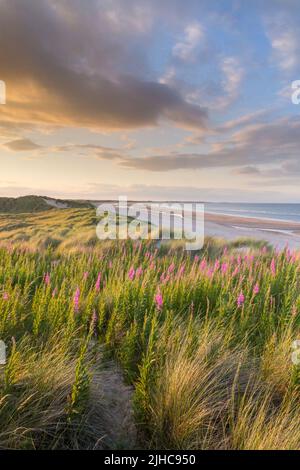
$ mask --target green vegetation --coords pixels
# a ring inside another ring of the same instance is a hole
[[[55,199],[32,195],[33,196],[26,196],[15,198],[4,197],[0,197],[0,213],[31,213],[44,211],[53,209],[57,205],[62,208],[77,208],[92,207],[90,203],[86,202],[70,200],[65,200]]]
[[[7,345],[7,364],[0,367],[0,448],[86,448],[215,449],[300,449],[299,367],[291,361],[292,342],[300,337],[300,307],[299,254],[286,251],[279,253],[250,240],[242,240],[230,244],[210,239],[200,253],[186,253],[180,245],[169,242],[158,248],[154,242],[101,242],[96,239],[94,211],[72,209],[29,215],[12,215],[0,217],[0,337]]]
[[[44,211],[52,208],[44,200],[43,198],[36,196],[26,196],[24,197],[16,198],[0,197],[0,213],[14,213],[31,212]]]
[[[55,248],[59,248],[62,252],[69,248],[80,250],[80,247],[94,246],[97,240],[96,236],[95,227],[97,222],[95,210],[89,209],[52,209],[52,210],[30,214],[0,214],[0,242],[16,244],[23,248],[42,250],[49,247]]]

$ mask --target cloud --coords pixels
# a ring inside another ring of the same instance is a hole
[[[228,106],[234,102],[239,96],[241,83],[244,75],[244,71],[240,64],[239,60],[235,57],[226,57],[222,59],[220,67],[223,78],[222,83],[222,88],[225,95],[217,99],[214,105],[214,108],[224,108]]]
[[[215,130],[218,133],[223,133],[231,131],[235,131],[240,128],[244,128],[248,126],[260,123],[268,122],[272,116],[274,109],[261,109],[253,112],[248,113],[231,120],[226,121],[221,125],[217,126]]]
[[[273,48],[277,50],[280,60],[280,64],[283,69],[292,69],[296,66],[298,57],[298,42],[296,36],[293,32],[289,31],[283,32],[272,40],[272,44]]]
[[[268,123],[271,119],[274,111],[274,109],[263,109],[245,114],[234,119],[228,120],[223,123],[205,130],[198,131],[186,137],[185,142],[194,145],[198,145],[206,142],[208,138],[214,136],[214,137],[233,132],[235,132],[240,129],[244,128],[258,124]]]
[[[202,27],[199,22],[193,22],[187,26],[184,31],[184,37],[183,41],[177,42],[173,48],[173,56],[178,59],[182,60],[184,62],[194,62],[197,58],[196,51],[197,53],[197,48],[200,42],[204,37],[204,32]]]
[[[280,69],[285,73],[294,72],[300,66],[299,53],[300,32],[299,29],[299,2],[296,0],[285,1],[281,0],[280,1],[270,2],[266,4],[263,13],[264,22],[267,36],[269,39],[274,55],[274,59]]]
[[[183,169],[195,169],[250,166],[265,164],[283,163],[286,159],[299,161],[300,131],[300,118],[293,117],[291,118],[284,118],[268,123],[261,123],[247,126],[236,132],[226,140],[213,144],[211,152],[205,153],[174,153],[163,155],[157,155],[140,158],[126,157],[119,160],[119,164],[124,167],[147,171],[160,172]]]
[[[298,57],[299,39],[294,31],[288,30],[280,30],[276,28],[270,32],[271,45],[275,52],[275,55],[278,61],[280,68],[285,71],[294,70],[298,63]]]
[[[211,112],[222,112],[237,101],[241,94],[241,88],[243,83],[243,79],[245,75],[245,69],[239,57],[229,56],[222,56],[211,41],[202,48],[197,58],[198,62],[202,64],[202,68],[199,75],[201,77],[201,71],[207,68],[211,69],[209,77],[201,80],[193,85],[177,78],[174,67],[167,69],[161,80],[165,83],[176,86],[181,89],[189,102],[193,102],[200,103],[207,106]]]
[[[26,138],[22,139],[18,139],[4,143],[2,147],[14,152],[35,152],[35,154],[44,155],[47,153],[75,152],[79,155],[91,156],[103,160],[105,159],[110,160],[119,160],[125,157],[128,149],[128,145],[126,140],[123,148],[111,147],[104,146],[93,144],[81,144],[69,143],[62,145],[45,146],[39,145],[29,139]]]
[[[299,161],[295,160],[290,160],[283,162],[283,163],[280,170],[281,170],[281,174],[286,175],[295,175],[299,176],[300,174],[300,168]]]
[[[74,152],[83,153],[85,156],[87,153],[92,155],[97,158],[102,159],[114,160],[116,159],[121,160],[126,154],[127,147],[125,143],[125,148],[115,148],[98,145],[90,144],[67,144],[65,145],[58,146],[48,149],[57,152],[67,152],[71,151]]]
[[[234,174],[241,175],[249,175],[249,176],[253,175],[257,176],[256,175],[260,174],[260,170],[256,167],[252,166],[245,166],[247,167],[242,167],[234,171]]]
[[[1,118],[6,122],[34,123],[51,125],[83,127],[99,129],[128,129],[156,125],[162,120],[168,120],[177,126],[196,129],[207,126],[207,111],[200,106],[188,103],[178,90],[151,78],[138,45],[138,37],[143,44],[143,31],[137,28],[129,32],[116,29],[116,18],[111,10],[102,8],[98,1],[90,0],[88,10],[81,0],[58,2],[26,0],[2,0],[0,4],[0,44],[6,44],[0,50],[1,74],[7,85],[7,105],[1,109]]]
[[[41,146],[33,142],[29,139],[23,138],[25,139],[19,139],[7,142],[3,144],[3,147],[7,148],[9,150],[17,152],[24,151],[33,151],[38,150],[42,148]]]
[[[125,186],[93,183],[89,183],[89,187],[82,195],[83,198],[91,198],[95,200],[108,199],[116,199],[121,195],[126,195],[128,200],[179,201],[196,201],[200,202],[211,201],[246,202],[251,201],[282,202],[290,200],[287,195],[279,191],[271,190],[262,191],[258,194],[257,190],[253,189],[236,189],[221,187],[220,188],[212,187],[200,183],[199,187],[195,186],[156,185],[138,184]],[[300,200],[299,194],[295,193],[295,200]]]

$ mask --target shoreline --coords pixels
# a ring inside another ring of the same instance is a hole
[[[289,221],[245,216],[239,215],[231,215],[215,213],[208,210],[204,210],[204,237],[215,237],[230,241],[242,238],[250,238],[264,241],[279,249],[284,249],[287,245],[293,249],[300,249],[300,222]],[[195,211],[184,213],[188,220],[188,224],[192,225],[196,215]],[[147,210],[151,209],[148,205]],[[182,215],[176,214],[182,218]]]
[[[288,232],[292,232],[300,235],[300,222],[297,222],[285,220],[262,218],[236,215],[222,214],[205,211],[205,221],[228,225],[228,224],[233,225],[237,224],[242,227],[249,228],[256,228],[262,230],[285,230]]]
[[[205,212],[204,217],[204,228],[205,236],[215,236],[229,240],[233,240],[239,238],[251,238],[263,240],[279,248],[283,248],[287,245],[293,248],[300,248],[300,223],[297,222],[249,217],[227,215]]]
[[[287,223],[298,224],[300,225],[300,221],[298,222],[292,219],[284,219],[268,217],[259,216],[255,216],[236,214],[232,214],[224,212],[216,212],[208,210],[204,210],[205,214],[207,214],[219,216],[233,217],[235,218],[248,219],[252,220],[253,219],[260,221],[274,222],[279,223],[283,222]]]

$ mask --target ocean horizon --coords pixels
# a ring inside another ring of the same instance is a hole
[[[274,220],[279,221],[300,222],[300,203],[204,203],[205,212],[209,213],[232,216]]]

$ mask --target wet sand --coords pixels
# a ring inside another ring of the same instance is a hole
[[[278,248],[283,248],[288,244],[291,248],[300,249],[300,223],[294,222],[282,221],[254,218],[217,214],[205,212],[205,236],[215,236],[229,240],[232,240],[243,237],[248,237],[261,240],[265,240]]]

